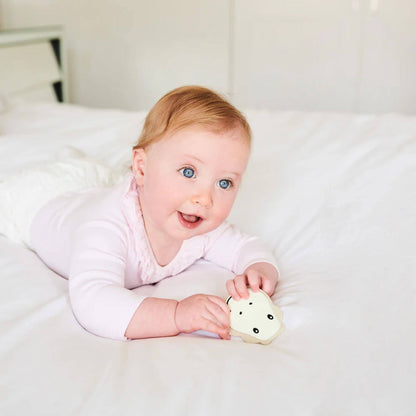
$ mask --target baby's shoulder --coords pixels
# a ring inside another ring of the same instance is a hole
[[[77,230],[81,226],[87,223],[93,223],[97,224],[103,221],[108,221],[112,223],[124,223],[123,219],[121,199],[118,196],[117,187],[113,186],[104,188],[89,188],[65,193],[53,199],[43,206],[35,218],[38,221],[49,222],[51,226],[53,223],[63,229]]]

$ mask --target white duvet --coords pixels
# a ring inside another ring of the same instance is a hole
[[[259,235],[273,248],[280,266],[281,278],[273,301],[283,310],[285,331],[268,346],[247,344],[236,338],[226,342],[204,333],[167,338],[120,342],[99,338],[84,331],[75,320],[69,306],[66,281],[47,268],[33,252],[0,236],[0,415],[267,415],[414,415],[416,411],[415,387],[416,383],[416,118],[390,114],[378,116],[289,112],[247,111],[254,134],[254,148],[248,171],[230,219],[246,232]],[[66,105],[34,104],[18,106],[0,116],[0,180],[22,168],[52,160],[62,147],[71,145],[115,168],[128,167],[131,147],[138,136],[145,113],[98,110]],[[199,292],[227,296],[224,284],[230,273],[202,261],[180,275],[136,290],[155,296],[180,299]]]

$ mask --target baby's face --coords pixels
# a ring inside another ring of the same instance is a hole
[[[146,228],[152,244],[164,244],[178,242],[215,229],[226,219],[233,205],[242,177],[247,165],[250,150],[246,139],[239,129],[221,133],[214,133],[198,127],[190,127],[179,131],[151,145],[145,150],[136,150],[133,156],[133,168],[140,191],[140,201]]]

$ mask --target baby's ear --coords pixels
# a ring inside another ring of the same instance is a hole
[[[132,169],[136,182],[139,186],[143,184],[143,180],[145,168],[146,160],[146,153],[144,149],[143,148],[133,149],[132,164]]]

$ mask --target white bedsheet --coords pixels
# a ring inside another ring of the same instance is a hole
[[[237,338],[225,341],[200,333],[169,338],[120,342],[99,338],[84,331],[73,318],[68,301],[67,281],[50,271],[33,252],[0,237],[0,415],[241,415],[262,414],[301,415],[414,415],[416,411],[416,334],[416,118],[398,115],[364,116],[316,113],[247,111],[254,133],[254,149],[245,181],[230,219],[245,231],[262,236],[274,249],[281,269],[281,279],[273,299],[284,312],[285,332],[268,346],[245,344]],[[66,144],[76,147],[114,167],[127,166],[131,148],[137,138],[145,113],[98,110],[55,104],[21,105],[0,116],[0,178],[29,164],[53,159],[55,152]],[[224,283],[230,273],[202,261],[179,276],[137,290],[155,296],[181,299],[198,291],[226,297]]]

